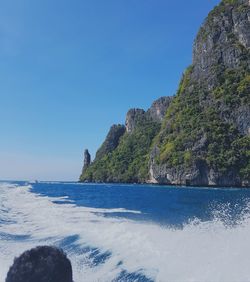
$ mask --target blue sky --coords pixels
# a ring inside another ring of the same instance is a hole
[[[151,0],[78,0],[71,1],[61,0],[2,0],[0,6],[0,103],[1,107],[0,116],[0,179],[77,180],[81,170],[84,147],[88,148],[93,156],[104,139],[110,126],[115,123],[123,123],[128,109],[134,107],[147,109],[153,101],[161,96],[174,95],[182,73],[191,62],[193,41],[200,26],[207,14],[219,1],[215,0],[191,0],[187,1]]]

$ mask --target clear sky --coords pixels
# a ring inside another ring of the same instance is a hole
[[[123,123],[128,109],[134,107],[147,109],[154,100],[160,97],[175,94],[182,72],[192,61],[192,46],[195,35],[207,14],[219,1],[215,0],[95,0],[2,0],[0,4],[0,35],[1,39],[0,50],[0,129],[1,133],[0,144],[0,179],[77,180],[81,170],[83,158],[83,149],[88,148],[93,156],[104,139],[111,125],[115,123]]]

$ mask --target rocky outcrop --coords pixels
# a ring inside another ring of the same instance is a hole
[[[91,161],[91,156],[87,148],[84,152],[84,166],[87,167],[90,165]]]
[[[114,149],[115,150],[119,143],[120,138],[122,137],[126,130],[125,126],[123,125],[117,124],[119,125],[112,125],[104,142],[98,151],[97,151],[95,160],[99,160],[107,154],[111,153]]]
[[[238,171],[228,171],[222,175],[222,174],[209,167],[204,160],[198,160],[189,166],[181,165],[177,167],[170,167],[166,164],[160,165],[155,162],[155,157],[159,154],[159,150],[156,146],[151,154],[151,162],[149,172],[149,178],[147,182],[153,184],[169,184],[173,185],[196,186],[220,186],[224,187],[233,186],[237,187],[242,186],[249,186],[249,181],[242,182],[237,172]]]
[[[162,97],[153,103],[153,104],[147,112],[141,109],[132,109],[128,111],[125,122],[126,126],[122,125],[113,125],[110,130],[104,142],[98,151],[97,151],[95,159],[91,165],[84,171],[80,177],[80,181],[113,182],[144,182],[148,176],[148,160],[147,155],[149,152],[153,140],[160,130],[162,120],[170,103],[171,98],[167,97]]]
[[[140,109],[132,109],[127,112],[125,126],[113,126],[110,131],[104,143],[98,151],[94,162],[88,166],[81,177],[81,181],[142,182],[165,184],[205,186],[250,186],[250,2],[246,0],[224,0],[211,11],[201,28],[194,42],[192,65],[185,72],[179,86],[177,93],[174,97],[163,97],[155,101],[147,111]]]
[[[125,125],[126,127],[126,132],[128,133],[132,133],[136,126],[144,119],[145,115],[145,111],[142,109],[130,109],[127,114],[126,117]]]
[[[172,100],[172,97],[168,96],[164,96],[166,97],[162,97],[153,102],[152,106],[148,109],[147,113],[154,121],[161,122],[164,118],[167,110]]]
[[[187,185],[248,186],[250,178],[249,172],[250,162],[246,152],[250,150],[250,62],[250,6],[249,1],[239,0],[225,0],[220,3],[208,16],[200,30],[194,44],[193,57],[193,63],[184,76],[175,100],[175,106],[171,106],[172,113],[165,122],[166,126],[160,133],[160,139],[154,147],[150,155],[149,182]],[[184,120],[185,116],[193,119],[197,126]],[[190,132],[185,128],[184,124],[190,125]],[[185,101],[190,110],[185,109]],[[173,128],[179,131],[173,133]],[[176,142],[180,135],[182,139]],[[183,119],[181,124],[178,119]]]
[[[163,120],[165,116],[167,110],[171,102],[173,97],[169,96],[164,96],[154,101],[150,108],[145,112],[143,109],[130,109],[127,114],[125,123],[126,127],[126,132],[128,133],[132,133],[135,128],[147,120],[150,121],[157,122],[161,123]]]
[[[200,82],[205,83],[204,87],[208,86],[208,89],[212,89],[219,82],[216,75],[224,69],[229,68],[236,68],[240,66],[242,61],[249,64],[249,57],[246,58],[250,45],[250,21],[249,2],[248,0],[244,1],[236,0],[238,1],[222,1],[208,16],[200,30],[194,44],[193,53],[193,66],[192,79]],[[230,2],[233,4],[228,4]]]
[[[241,105],[232,109],[229,107],[222,104],[221,107],[221,113],[220,115],[223,120],[228,123],[234,124],[241,134],[250,136],[250,106],[248,105]],[[250,90],[249,88],[249,92],[250,94]]]
[[[194,44],[193,53],[193,69],[191,75],[191,81],[202,84],[203,89],[207,89],[207,91],[211,91],[219,87],[224,79],[223,75],[226,71],[235,70],[242,70],[243,68],[249,72],[250,60],[250,11],[249,7],[250,5],[248,0],[242,0],[229,1],[225,0],[220,3],[208,16],[200,30]],[[250,106],[245,104],[233,108],[221,103],[220,108],[220,115],[226,122],[230,122],[234,124],[242,134],[249,134],[250,128],[249,124],[250,116]],[[203,102],[205,108],[214,102],[211,98]],[[250,87],[248,86],[247,92],[250,93]],[[248,76],[248,82],[250,79]]]
[[[84,154],[84,163],[82,171],[83,174],[85,170],[90,166],[91,162],[91,156],[88,150],[89,149],[85,149]]]

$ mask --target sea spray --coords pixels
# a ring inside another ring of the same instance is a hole
[[[68,254],[73,264],[74,278],[75,282],[88,281],[114,281],[123,275],[127,277],[125,281],[195,281],[199,282],[240,281],[250,281],[250,221],[248,204],[241,212],[241,221],[238,217],[236,224],[228,224],[231,220],[227,221],[227,216],[234,207],[230,206],[213,206],[213,220],[203,221],[197,218],[192,219],[181,228],[165,225],[160,225],[153,222],[142,222],[119,217],[105,217],[104,213],[117,211],[121,213],[139,213],[141,211],[121,209],[102,209],[77,206],[66,197],[54,197],[42,196],[32,192],[30,185],[25,186],[3,183],[0,188],[0,281],[4,281],[8,268],[15,257],[25,250],[34,246],[47,244],[63,247]]]

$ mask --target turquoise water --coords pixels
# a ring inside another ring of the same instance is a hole
[[[230,189],[188,188],[145,185],[89,184],[49,182],[30,183],[20,182],[0,182],[0,281],[4,281],[8,268],[14,257],[23,251],[37,245],[55,245],[65,249],[72,262],[75,281],[210,281],[250,281],[250,222],[249,217],[250,189]]]

